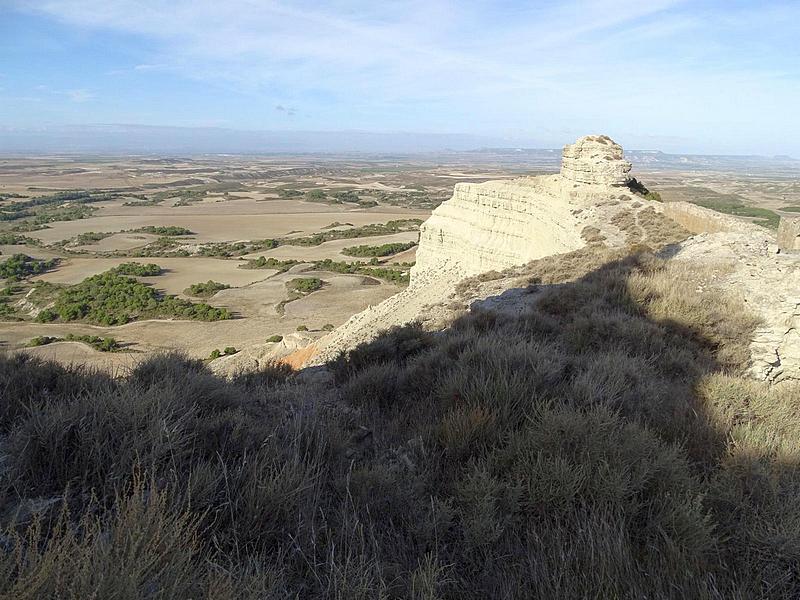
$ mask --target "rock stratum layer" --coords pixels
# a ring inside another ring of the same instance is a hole
[[[573,144],[565,146],[562,153],[561,176],[568,180],[586,184],[599,185],[622,186],[626,185],[629,179],[628,174],[632,167],[631,163],[624,159],[622,147],[606,136],[585,136]]]
[[[420,239],[415,266],[412,271],[412,284],[426,271],[439,268],[444,264],[456,266],[463,275],[475,274],[494,269],[501,269],[555,253],[565,252],[584,245],[580,235],[579,221],[573,213],[578,204],[570,201],[571,185],[565,190],[565,181],[558,176],[478,183],[461,183],[456,185],[452,198],[438,207],[420,229]]]

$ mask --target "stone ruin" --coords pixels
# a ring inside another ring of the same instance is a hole
[[[623,186],[628,184],[630,178],[628,174],[631,169],[631,163],[624,159],[622,147],[607,136],[603,135],[597,136],[591,135],[580,138],[573,144],[569,144],[564,147],[562,155],[561,172],[562,177],[579,183],[597,185]]]

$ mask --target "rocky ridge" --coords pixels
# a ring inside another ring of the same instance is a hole
[[[750,232],[737,231],[698,234],[682,243],[671,260],[685,263],[689,269],[694,265],[704,265],[713,268],[714,276],[705,283],[723,293],[737,295],[760,321],[751,340],[751,373],[755,379],[777,381],[800,378],[800,256],[778,252],[774,239],[769,231],[755,225]]]
[[[228,358],[214,369],[224,372],[255,367],[265,361],[283,358],[295,366],[318,365],[396,325],[419,321],[432,330],[446,325],[466,309],[519,313],[529,309],[536,296],[521,283],[520,274],[528,262],[595,247],[616,248],[639,244],[663,249],[662,255],[699,274],[698,286],[717,288],[720,293],[737,295],[760,322],[751,341],[752,373],[755,378],[775,381],[800,378],[800,256],[779,252],[772,231],[688,203],[663,204],[646,200],[626,187],[631,166],[624,156],[621,147],[605,136],[587,136],[564,148],[561,172],[556,175],[518,178],[513,180],[457,184],[451,199],[439,206],[422,226],[416,262],[408,288],[352,317],[344,324],[316,342],[305,339],[287,339],[285,344],[251,349]],[[457,292],[467,277],[474,287],[469,293]],[[684,232],[677,238],[670,227]]]

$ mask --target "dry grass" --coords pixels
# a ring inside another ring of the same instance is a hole
[[[200,363],[170,356],[147,361],[122,382],[9,356],[0,360],[0,387],[12,401],[4,417],[2,511],[6,532],[0,540],[0,594],[9,598],[568,598],[792,598],[800,595],[800,387],[771,388],[740,377],[747,364],[746,345],[754,325],[736,305],[694,287],[692,276],[645,251],[629,257],[591,249],[533,263],[515,274],[538,288],[529,312],[517,317],[474,311],[437,335],[414,326],[393,330],[329,364],[334,378],[294,377],[284,366],[229,382],[213,378]]]
[[[646,243],[654,249],[660,249],[686,240],[691,234],[680,225],[671,219],[656,211],[651,207],[647,207],[637,213],[639,226],[644,230]]]
[[[607,239],[597,227],[589,226],[585,226],[581,232],[581,236],[584,241],[589,245],[596,245],[601,244]]]

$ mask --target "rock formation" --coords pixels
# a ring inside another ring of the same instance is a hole
[[[573,144],[564,146],[562,157],[561,176],[569,180],[585,184],[617,186],[626,185],[629,180],[628,174],[631,169],[631,163],[624,159],[622,147],[605,135],[599,136],[586,136],[579,139]]]
[[[525,262],[551,254],[568,251],[583,245],[576,216],[571,212],[577,206],[569,201],[569,193],[565,199],[563,181],[559,176],[479,183],[461,183],[456,185],[452,198],[438,207],[420,229],[420,241],[412,276],[412,282],[424,272],[448,264],[456,264],[463,275],[469,275]]]
[[[778,246],[782,251],[791,252],[800,252],[800,217],[783,217],[780,222],[778,232]]]
[[[669,202],[664,205],[664,214],[678,223],[692,233],[738,233],[749,234],[756,233],[765,234],[764,228],[747,221],[735,219],[729,215],[683,201],[678,202]]]
[[[508,181],[456,184],[452,198],[437,208],[421,228],[415,268],[412,272],[412,283],[425,271],[455,264],[464,276],[495,269],[501,269],[546,256],[579,248],[586,243],[580,236],[589,213],[600,202],[627,197],[619,187],[629,182],[630,163],[623,158],[622,148],[606,136],[587,136],[564,148],[561,173],[553,176],[525,177]]]

